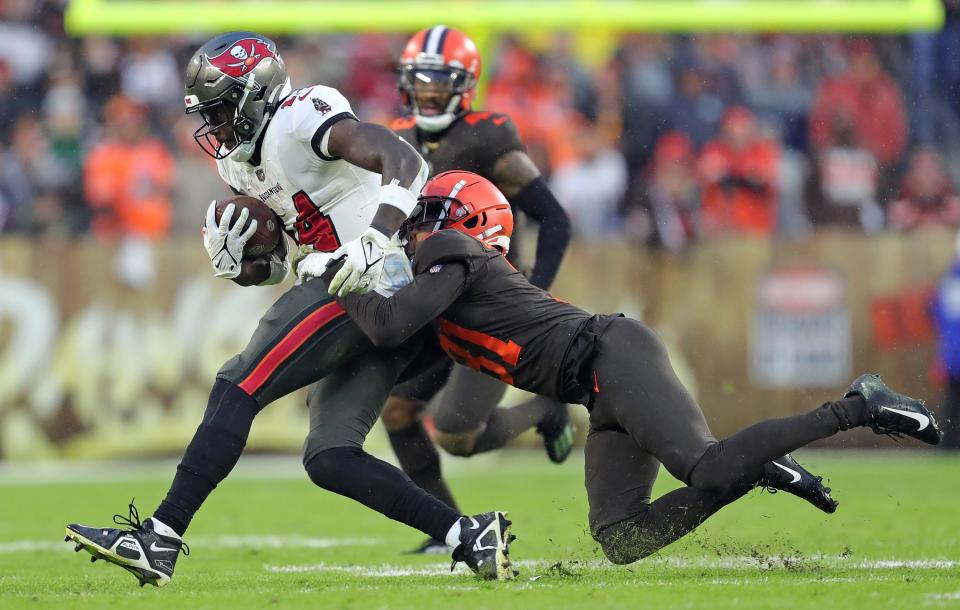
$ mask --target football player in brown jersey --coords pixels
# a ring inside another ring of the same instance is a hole
[[[584,452],[591,532],[613,563],[627,563],[643,558],[691,531],[719,509],[759,486],[787,491],[832,514],[838,505],[821,481],[799,465],[788,453],[809,443],[855,427],[869,426],[877,433],[909,436],[930,444],[938,444],[943,434],[923,402],[891,391],[876,374],[861,375],[841,398],[801,415],[762,421],[720,441],[712,435],[700,408],[675,375],[662,341],[641,322],[620,316],[590,314],[531,285],[504,257],[513,223],[508,202],[490,182],[473,173],[453,171],[430,179],[419,197],[420,206],[401,230],[412,258],[415,280],[388,299],[377,294],[349,295],[341,304],[377,346],[397,345],[418,330],[432,323],[444,352],[458,362],[521,389],[588,407],[590,428]],[[651,502],[651,492],[660,464],[686,485]]]
[[[455,169],[465,169],[486,177],[508,198],[514,211],[519,211],[538,224],[536,259],[528,277],[533,285],[549,290],[570,238],[570,220],[545,183],[526,150],[509,115],[473,110],[476,83],[481,71],[481,58],[473,41],[461,31],[440,25],[421,30],[411,38],[402,54],[399,67],[399,89],[410,114],[394,121],[390,127],[427,159],[432,175]],[[381,415],[399,462],[407,474],[424,489],[453,507],[457,505],[441,474],[439,456],[420,419],[425,406],[445,385],[445,389],[434,416],[435,438],[443,448],[454,455],[467,456],[499,448],[534,425],[541,434],[549,457],[554,462],[563,462],[572,447],[573,431],[565,404],[539,397],[509,409],[496,409],[508,386],[444,359],[428,371],[394,388]],[[440,540],[427,540],[413,552],[446,552],[447,548]],[[509,260],[520,269],[519,247],[510,251]]]

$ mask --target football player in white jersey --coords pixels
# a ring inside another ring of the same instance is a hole
[[[319,85],[293,90],[273,41],[246,31],[216,36],[193,55],[185,73],[185,109],[205,119],[194,138],[216,160],[221,177],[238,193],[259,198],[272,209],[305,255],[297,266],[298,283],[280,297],[263,318],[246,348],[219,370],[203,419],[185,452],[168,493],[151,517],[142,522],[131,503],[129,517],[114,516],[121,529],[68,524],[65,534],[80,549],[127,569],[143,584],[165,585],[170,581],[180,551],[189,552],[181,539],[198,508],[238,461],[256,414],[275,399],[314,383],[309,395],[310,429],[305,445],[304,467],[316,485],[354,499],[392,518],[449,543],[454,557],[487,578],[511,578],[509,521],[498,510],[466,518],[416,485],[398,469],[362,451],[363,442],[396,380],[417,370],[418,339],[395,351],[377,351],[330,295],[375,290],[388,295],[411,279],[410,266],[395,234],[413,210],[428,167],[415,150],[386,128],[358,121],[345,98],[335,89]],[[252,261],[243,259],[244,245],[257,229],[247,210],[228,205],[218,219],[211,203],[202,235],[215,275],[245,285],[275,284],[286,277],[289,267],[283,238],[275,251]],[[331,259],[345,262],[328,284],[321,276]]]

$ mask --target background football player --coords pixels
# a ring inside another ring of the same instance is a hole
[[[309,395],[310,431],[305,444],[304,466],[313,482],[449,543],[455,556],[488,577],[511,577],[506,557],[508,521],[498,512],[462,518],[455,510],[422,490],[398,469],[363,452],[363,441],[397,378],[416,353],[416,346],[391,352],[376,351],[328,293],[328,283],[316,278],[331,258],[344,257],[344,267],[329,284],[329,292],[374,289],[387,293],[409,280],[409,264],[394,234],[416,204],[416,194],[427,178],[427,166],[415,150],[386,128],[357,121],[347,100],[334,88],[316,85],[292,91],[285,68],[273,42],[257,34],[241,32],[218,36],[201,47],[190,60],[185,75],[186,111],[205,119],[195,136],[201,147],[216,159],[220,175],[236,192],[259,198],[275,212],[288,235],[313,251],[298,263],[300,282],[281,296],[261,320],[247,347],[219,370],[203,419],[185,452],[165,499],[142,525],[132,505],[129,518],[115,520],[131,529],[67,526],[67,536],[94,555],[126,568],[143,583],[163,585],[170,581],[186,529],[205,499],[238,462],[256,413],[277,398],[324,378],[331,394],[343,393],[351,397],[331,410],[315,390]],[[203,237],[215,275],[247,286],[279,283],[288,273],[285,246],[257,260],[243,260],[244,245],[257,228],[248,211],[227,206],[219,220],[211,203]],[[488,532],[483,545],[473,543]]]
[[[867,426],[879,434],[906,435],[935,446],[943,435],[923,402],[893,392],[875,375],[863,375],[855,380],[843,397],[804,414],[759,422],[719,441],[712,435],[700,408],[675,375],[663,343],[653,331],[637,321],[620,316],[590,314],[570,304],[558,301],[529,282],[501,256],[513,225],[508,202],[491,183],[474,173],[451,171],[431,179],[423,189],[418,210],[402,230],[416,278],[389,298],[374,293],[349,295],[341,302],[378,346],[394,346],[432,322],[445,353],[460,363],[471,363],[484,373],[523,389],[589,407],[590,428],[585,451],[585,474],[591,531],[611,562],[623,564],[645,557],[691,531],[711,515],[757,486],[784,490],[805,499],[826,512],[834,512],[837,505],[819,479],[800,467],[787,452],[851,428]],[[649,501],[660,463],[686,486]]]
[[[408,42],[399,61],[399,89],[410,114],[394,121],[391,127],[427,159],[432,175],[457,168],[472,171],[490,180],[507,196],[513,208],[538,224],[536,259],[529,276],[532,284],[546,290],[552,284],[571,236],[569,219],[526,152],[509,115],[475,111],[472,106],[482,66],[480,55],[473,41],[461,31],[440,25],[419,31]],[[455,508],[457,504],[441,475],[439,456],[419,417],[427,403],[447,384],[434,417],[436,441],[453,455],[466,456],[499,448],[534,425],[543,436],[548,455],[555,462],[563,461],[572,449],[573,434],[566,406],[553,400],[537,398],[509,409],[496,409],[505,392],[507,385],[443,358],[434,368],[394,389],[381,415],[393,448],[404,471],[422,487]],[[441,540],[428,540],[414,552],[443,552],[446,548]],[[518,246],[510,249],[510,262],[521,269]]]

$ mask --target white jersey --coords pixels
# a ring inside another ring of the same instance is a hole
[[[311,245],[320,252],[331,252],[341,245],[358,237],[367,229],[379,205],[380,175],[363,169],[331,155],[327,148],[330,127],[341,119],[355,119],[348,100],[336,89],[320,85],[294,90],[279,107],[266,128],[260,151],[260,164],[255,166],[247,162],[232,161],[230,157],[216,161],[220,175],[233,188],[243,194],[258,198],[274,210],[283,221],[285,230],[299,245]]]

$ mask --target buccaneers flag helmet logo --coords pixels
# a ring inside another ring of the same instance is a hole
[[[241,78],[262,61],[267,58],[276,58],[275,52],[264,41],[253,38],[247,38],[238,41],[225,51],[216,56],[208,58],[211,64],[226,75],[235,78]]]

